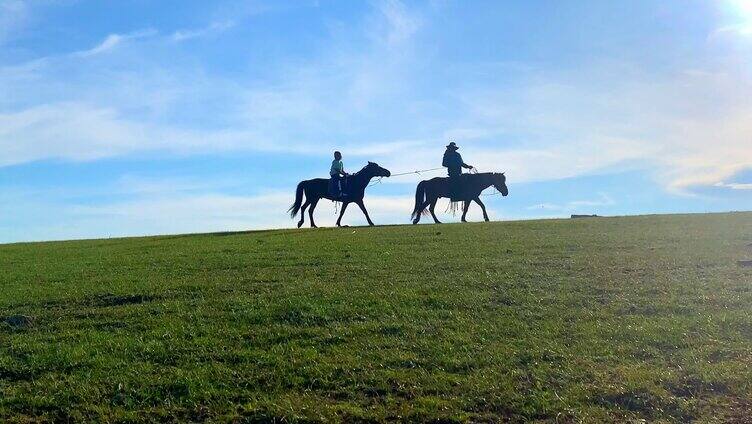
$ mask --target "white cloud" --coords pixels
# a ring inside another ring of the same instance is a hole
[[[480,160],[468,156],[466,161],[473,161],[509,171],[510,178],[520,177],[524,180],[545,180],[583,175],[635,166],[650,172],[663,186],[676,192],[684,191],[691,186],[711,184],[752,166],[752,149],[748,148],[752,133],[752,79],[743,72],[719,71],[691,72],[659,76],[611,64],[601,64],[577,75],[539,75],[519,90],[490,91],[479,89],[477,93],[465,93],[465,102],[472,105],[467,126],[506,130],[524,140],[513,144],[504,141],[504,136],[493,137],[501,141],[494,150],[493,143],[466,145]]]
[[[102,41],[97,45],[87,50],[80,51],[73,53],[73,56],[82,57],[89,57],[101,54],[110,51],[124,42],[130,40],[134,40],[142,38],[154,36],[157,32],[151,29],[146,29],[127,34],[110,34]]]
[[[588,200],[578,200],[570,201],[564,204],[542,203],[534,205],[528,206],[526,210],[546,210],[555,211],[563,213],[568,213],[582,211],[598,211],[598,208],[603,207],[612,206],[617,203],[610,196],[605,193],[598,193],[599,197],[600,198]]]
[[[748,0],[725,0],[718,3],[725,12],[725,23],[710,34],[709,39],[728,37],[736,37],[742,40],[752,36],[752,3]]]
[[[565,209],[565,207],[561,205],[557,204],[549,203],[538,203],[540,204],[531,205],[526,208],[529,210],[550,210],[557,211]]]
[[[386,20],[382,23],[388,27],[386,31],[380,31],[374,34],[375,38],[383,39],[388,44],[392,46],[397,46],[409,39],[417,32],[421,25],[421,20],[414,14],[409,11],[404,3],[398,0],[384,0],[376,3],[378,9]]]
[[[235,26],[235,23],[231,21],[227,21],[223,22],[215,22],[204,28],[192,30],[177,30],[169,37],[174,41],[178,42],[207,36],[223,32]]]
[[[75,53],[77,55],[82,57],[86,57],[95,55],[112,49],[116,46],[125,38],[121,35],[115,34],[111,34],[106,37],[102,42],[93,48]]]
[[[726,26],[719,28],[715,31],[713,35],[717,36],[726,34],[730,34],[740,36],[752,36],[752,25],[744,25],[738,24],[740,25],[732,25]]]
[[[713,185],[715,187],[726,188],[734,190],[752,190],[752,183],[729,183],[719,182]]]
[[[287,151],[290,146],[276,145],[273,140],[261,138],[251,130],[201,131],[128,119],[115,109],[98,107],[82,103],[58,103],[27,109],[12,113],[0,114],[0,150],[3,154],[0,158],[0,167],[47,158],[59,158],[76,161],[87,161],[145,151],[167,151],[184,154],[239,150]]]
[[[286,211],[294,199],[294,192],[273,192],[247,196],[221,194],[214,192],[181,193],[170,190],[163,192],[158,190],[139,193],[136,198],[96,205],[63,205],[47,203],[38,198],[18,197],[8,198],[8,193],[0,192],[0,197],[4,202],[12,200],[16,211],[27,211],[35,218],[33,223],[25,225],[22,233],[4,223],[0,224],[0,241],[25,241],[98,237],[113,237],[204,232],[213,232],[295,227],[297,220],[290,219]],[[408,223],[413,200],[408,196],[376,196],[366,196],[365,203],[371,217],[377,224]],[[333,226],[336,220],[334,203],[322,200],[315,211],[316,223],[321,226]],[[367,225],[364,217],[357,205],[350,205],[342,221],[343,225]],[[310,225],[306,213],[306,226]]]

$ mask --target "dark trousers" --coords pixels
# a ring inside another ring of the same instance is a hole
[[[461,195],[462,190],[461,181],[462,174],[461,169],[449,169],[449,196],[453,201],[459,199]]]
[[[335,197],[339,197],[343,194],[344,188],[344,177],[340,175],[334,175],[330,177],[329,188],[329,192],[331,196]]]

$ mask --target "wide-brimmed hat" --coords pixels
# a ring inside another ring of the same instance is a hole
[[[459,148],[456,144],[455,142],[451,142],[445,147],[448,149],[458,150]]]

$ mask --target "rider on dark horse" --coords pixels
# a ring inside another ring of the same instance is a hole
[[[334,159],[332,162],[330,170],[330,178],[329,193],[336,199],[338,199],[345,196],[343,184],[343,180],[348,174],[344,170],[342,159],[342,154],[338,151],[334,151]]]
[[[442,166],[447,167],[450,183],[451,197],[455,198],[459,197],[461,187],[461,183],[460,179],[462,174],[462,168],[469,169],[474,168],[464,162],[461,156],[457,151],[459,148],[455,142],[450,142],[447,146],[443,158]]]

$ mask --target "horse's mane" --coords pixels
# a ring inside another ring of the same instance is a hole
[[[372,163],[369,163],[360,170],[352,174],[354,176],[358,175],[365,171],[371,164]]]

